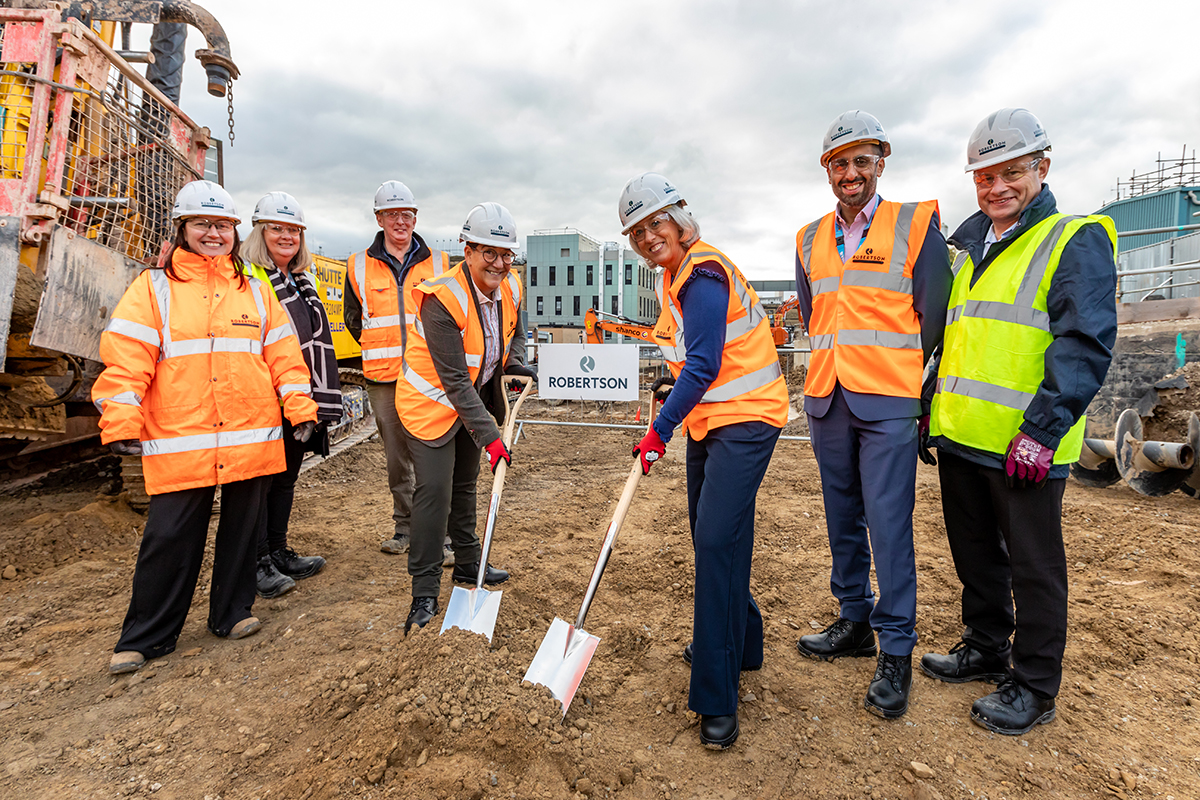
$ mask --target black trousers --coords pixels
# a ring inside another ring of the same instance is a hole
[[[413,493],[408,571],[412,579],[412,597],[436,597],[439,593],[442,570],[444,536],[449,536],[457,564],[465,566],[479,561],[481,547],[476,531],[476,485],[480,468],[480,451],[463,425],[452,438],[437,448],[404,432],[408,439],[415,476],[415,485]]]
[[[257,546],[257,554],[260,559],[271,551],[281,550],[287,546],[287,535],[291,513],[294,501],[295,487],[303,460],[306,454],[312,450],[310,444],[296,441],[293,435],[294,428],[285,416],[283,420],[283,439],[286,467],[285,471],[271,476],[271,480],[266,499],[266,522]]]
[[[151,496],[148,517],[135,569],[131,602],[114,652],[136,651],[151,659],[173,652],[192,601],[204,553],[215,487],[205,487]],[[255,596],[256,544],[265,523],[266,494],[273,476],[264,476],[222,485],[222,508],[216,536],[209,606],[208,629],[217,636],[227,636],[236,623],[250,616]]]
[[[1037,694],[1048,698],[1058,695],[1066,640],[1068,583],[1061,520],[1065,479],[1048,480],[1042,488],[1008,488],[1002,469],[984,467],[939,450],[939,472],[944,517],[955,568],[963,587],[962,600],[963,640],[977,649],[1005,655],[1011,637],[1012,676]]]

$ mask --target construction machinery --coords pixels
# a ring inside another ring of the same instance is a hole
[[[793,339],[791,327],[786,325],[786,316],[789,311],[795,310],[799,319],[799,297],[793,296],[781,304],[775,312],[772,318],[771,332],[775,346],[780,347],[788,345]]]
[[[602,331],[606,331],[635,338],[648,344],[653,344],[652,337],[653,325],[648,326],[627,318],[605,313],[589,308],[585,314],[585,343],[603,343],[604,339]]]
[[[90,402],[90,387],[99,372],[99,340],[112,310],[136,274],[156,261],[173,234],[169,213],[176,193],[185,183],[206,177],[221,181],[220,145],[178,106],[187,25],[202,31],[210,48],[195,53],[206,69],[209,94],[230,98],[237,73],[222,26],[205,10],[186,0],[76,0],[70,3],[41,0],[12,0],[0,9],[0,288],[0,458],[95,437],[97,416]],[[150,53],[129,50],[130,28],[135,23],[154,24]],[[145,75],[134,67],[149,63]]]

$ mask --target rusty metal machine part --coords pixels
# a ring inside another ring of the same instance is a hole
[[[1195,451],[1190,443],[1147,442],[1142,440],[1143,430],[1141,418],[1135,409],[1127,409],[1118,419],[1115,435],[1116,454],[1115,461],[1122,478],[1139,493],[1154,497],[1163,496],[1181,487],[1192,475],[1195,465]]]
[[[1071,465],[1071,474],[1081,483],[1092,488],[1104,488],[1120,481],[1121,477],[1116,465],[1116,443],[1112,440],[1085,439],[1079,461]]]

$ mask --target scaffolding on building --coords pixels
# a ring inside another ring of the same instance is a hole
[[[1155,193],[1168,188],[1191,186],[1200,184],[1200,163],[1197,159],[1195,148],[1189,157],[1185,143],[1179,158],[1163,158],[1160,151],[1154,169],[1141,173],[1134,170],[1128,180],[1118,178],[1116,191],[1118,200]]]

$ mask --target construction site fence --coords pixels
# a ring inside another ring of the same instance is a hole
[[[1118,255],[1118,300],[1122,302],[1134,302],[1151,299],[1172,299],[1200,297],[1200,231],[1123,252]]]

